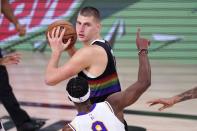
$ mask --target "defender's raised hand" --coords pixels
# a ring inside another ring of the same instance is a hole
[[[140,28],[137,29],[136,38],[136,45],[139,51],[144,49],[148,49],[148,47],[150,44],[150,40],[143,38],[140,37]]]

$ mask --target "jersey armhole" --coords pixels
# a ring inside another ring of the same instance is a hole
[[[105,101],[106,104],[109,108],[113,114],[114,114],[114,113],[113,109],[109,103],[110,102]]]

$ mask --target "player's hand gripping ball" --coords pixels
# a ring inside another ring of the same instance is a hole
[[[62,40],[65,45],[69,39],[71,39],[70,43],[66,49],[64,50],[67,50],[71,48],[75,43],[77,39],[77,35],[75,30],[72,24],[69,22],[65,20],[58,20],[49,25],[45,33],[47,40],[48,42],[48,36],[47,38],[48,31],[50,36],[51,36],[53,28],[55,28],[59,26],[60,26],[60,34],[63,29],[64,28],[65,28],[65,32],[63,37]]]

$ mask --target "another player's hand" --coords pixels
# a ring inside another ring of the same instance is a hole
[[[14,53],[9,55],[2,57],[4,58],[0,58],[1,63],[0,61],[1,65],[5,65],[18,64],[20,62],[21,56],[20,58],[21,54],[17,53]]]
[[[174,97],[170,98],[163,98],[151,100],[146,103],[150,104],[148,105],[151,106],[158,104],[162,104],[162,107],[161,107],[157,110],[161,111],[166,108],[168,108],[174,105],[175,104],[175,100],[172,98]]]
[[[140,28],[138,28],[136,35],[136,45],[138,49],[138,50],[147,49],[148,49],[148,47],[150,44],[150,40],[143,38],[140,37]]]
[[[16,24],[15,27],[16,25],[16,29],[19,34],[19,36],[24,36],[26,33],[26,29],[24,25]]]
[[[55,51],[61,52],[65,50],[67,48],[71,41],[71,39],[68,40],[66,44],[64,44],[62,40],[63,40],[63,37],[65,32],[65,28],[61,29],[60,30],[60,26],[57,26],[59,27],[53,29],[51,35],[50,35],[49,31],[47,35],[50,46],[51,46],[52,52],[57,52]]]

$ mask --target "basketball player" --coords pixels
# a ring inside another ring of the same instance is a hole
[[[48,38],[51,48],[52,52],[51,57],[47,66],[46,73],[46,83],[49,85],[55,85],[60,82],[76,75],[80,76],[84,78],[88,81],[91,91],[90,99],[91,103],[95,103],[102,102],[110,95],[121,90],[120,84],[116,68],[115,59],[113,55],[113,51],[107,41],[103,40],[100,34],[101,30],[101,20],[99,11],[93,7],[84,7],[79,11],[76,24],[76,28],[77,36],[80,42],[82,42],[83,46],[82,48],[78,50],[74,47],[67,51],[71,57],[63,66],[58,66],[60,57],[62,53],[66,48],[69,44],[69,40],[67,44],[63,44],[62,39],[65,30],[62,31],[60,36],[60,27],[53,29],[51,37],[48,33]],[[123,112],[119,113],[123,121]],[[127,125],[125,121],[125,128],[127,128]],[[144,41],[148,43],[148,40]]]
[[[62,37],[58,35],[61,28],[54,29],[52,32],[52,39],[48,34],[48,37],[52,52],[46,71],[46,83],[50,85],[54,85],[62,81],[74,76],[78,74],[80,76],[85,78],[88,82],[91,89],[91,94],[90,99],[92,103],[103,102],[110,94],[121,91],[120,83],[116,69],[113,53],[111,48],[107,41],[103,40],[100,35],[101,27],[101,20],[99,12],[96,8],[92,7],[83,7],[79,12],[76,24],[76,30],[79,41],[83,43],[83,48],[78,50],[74,47],[67,51],[71,57],[64,65],[59,67],[58,65],[61,54],[64,50],[69,44],[69,41],[66,45],[62,43]],[[119,113],[122,117],[123,120],[123,113]],[[63,35],[64,32],[60,33]]]
[[[63,131],[118,131],[125,131],[124,122],[120,116],[118,114],[126,107],[134,103],[150,85],[151,81],[151,71],[147,53],[148,43],[141,43],[137,44],[138,48],[143,46],[139,52],[139,65],[138,80],[133,84],[123,91],[114,93],[107,97],[104,102],[97,103],[93,104],[91,104],[90,99],[90,88],[88,83],[87,80],[81,77],[77,77],[73,78],[68,82],[66,90],[67,90],[69,99],[73,102],[74,102],[76,108],[78,112],[78,114],[71,123],[70,123],[64,127]]]
[[[0,62],[1,60],[0,69],[0,100],[3,105],[9,114],[13,121],[16,126],[17,130],[18,131],[33,131],[38,130],[42,126],[44,125],[44,121],[42,121],[32,120],[28,114],[22,109],[21,109],[19,104],[12,90],[12,88],[9,82],[9,79],[7,70],[5,66],[4,65],[10,64],[14,64],[18,63],[20,58],[18,54],[14,54],[10,56],[6,56],[4,57],[3,58],[2,53],[0,48]],[[2,6],[1,10],[2,12],[8,20],[14,24],[20,36],[21,36],[25,35],[26,31],[26,29],[19,23],[17,18],[14,16],[13,11],[8,1],[6,0],[1,0],[1,4]]]
[[[180,102],[191,99],[197,98],[197,87],[193,87],[195,88],[189,90],[182,93],[169,98],[161,98],[152,100],[147,102],[148,104],[149,102],[150,106],[158,104],[162,104],[163,106],[157,110],[161,111],[172,106],[177,103]]]
[[[83,44],[83,48],[78,50],[74,47],[68,51],[71,57],[63,66],[58,66],[60,57],[62,53],[69,44],[69,40],[67,44],[63,44],[62,39],[65,29],[61,33],[59,36],[60,27],[54,28],[50,37],[48,33],[48,38],[49,42],[52,52],[51,57],[47,66],[46,73],[46,83],[49,85],[55,85],[62,81],[63,81],[78,74],[78,75],[87,79],[91,89],[91,99],[90,97],[92,103],[104,101],[109,95],[115,92],[121,91],[120,83],[119,81],[113,54],[110,46],[107,41],[103,40],[100,35],[101,27],[101,23],[99,11],[93,7],[83,7],[79,12],[76,25],[76,30],[78,38]]]

